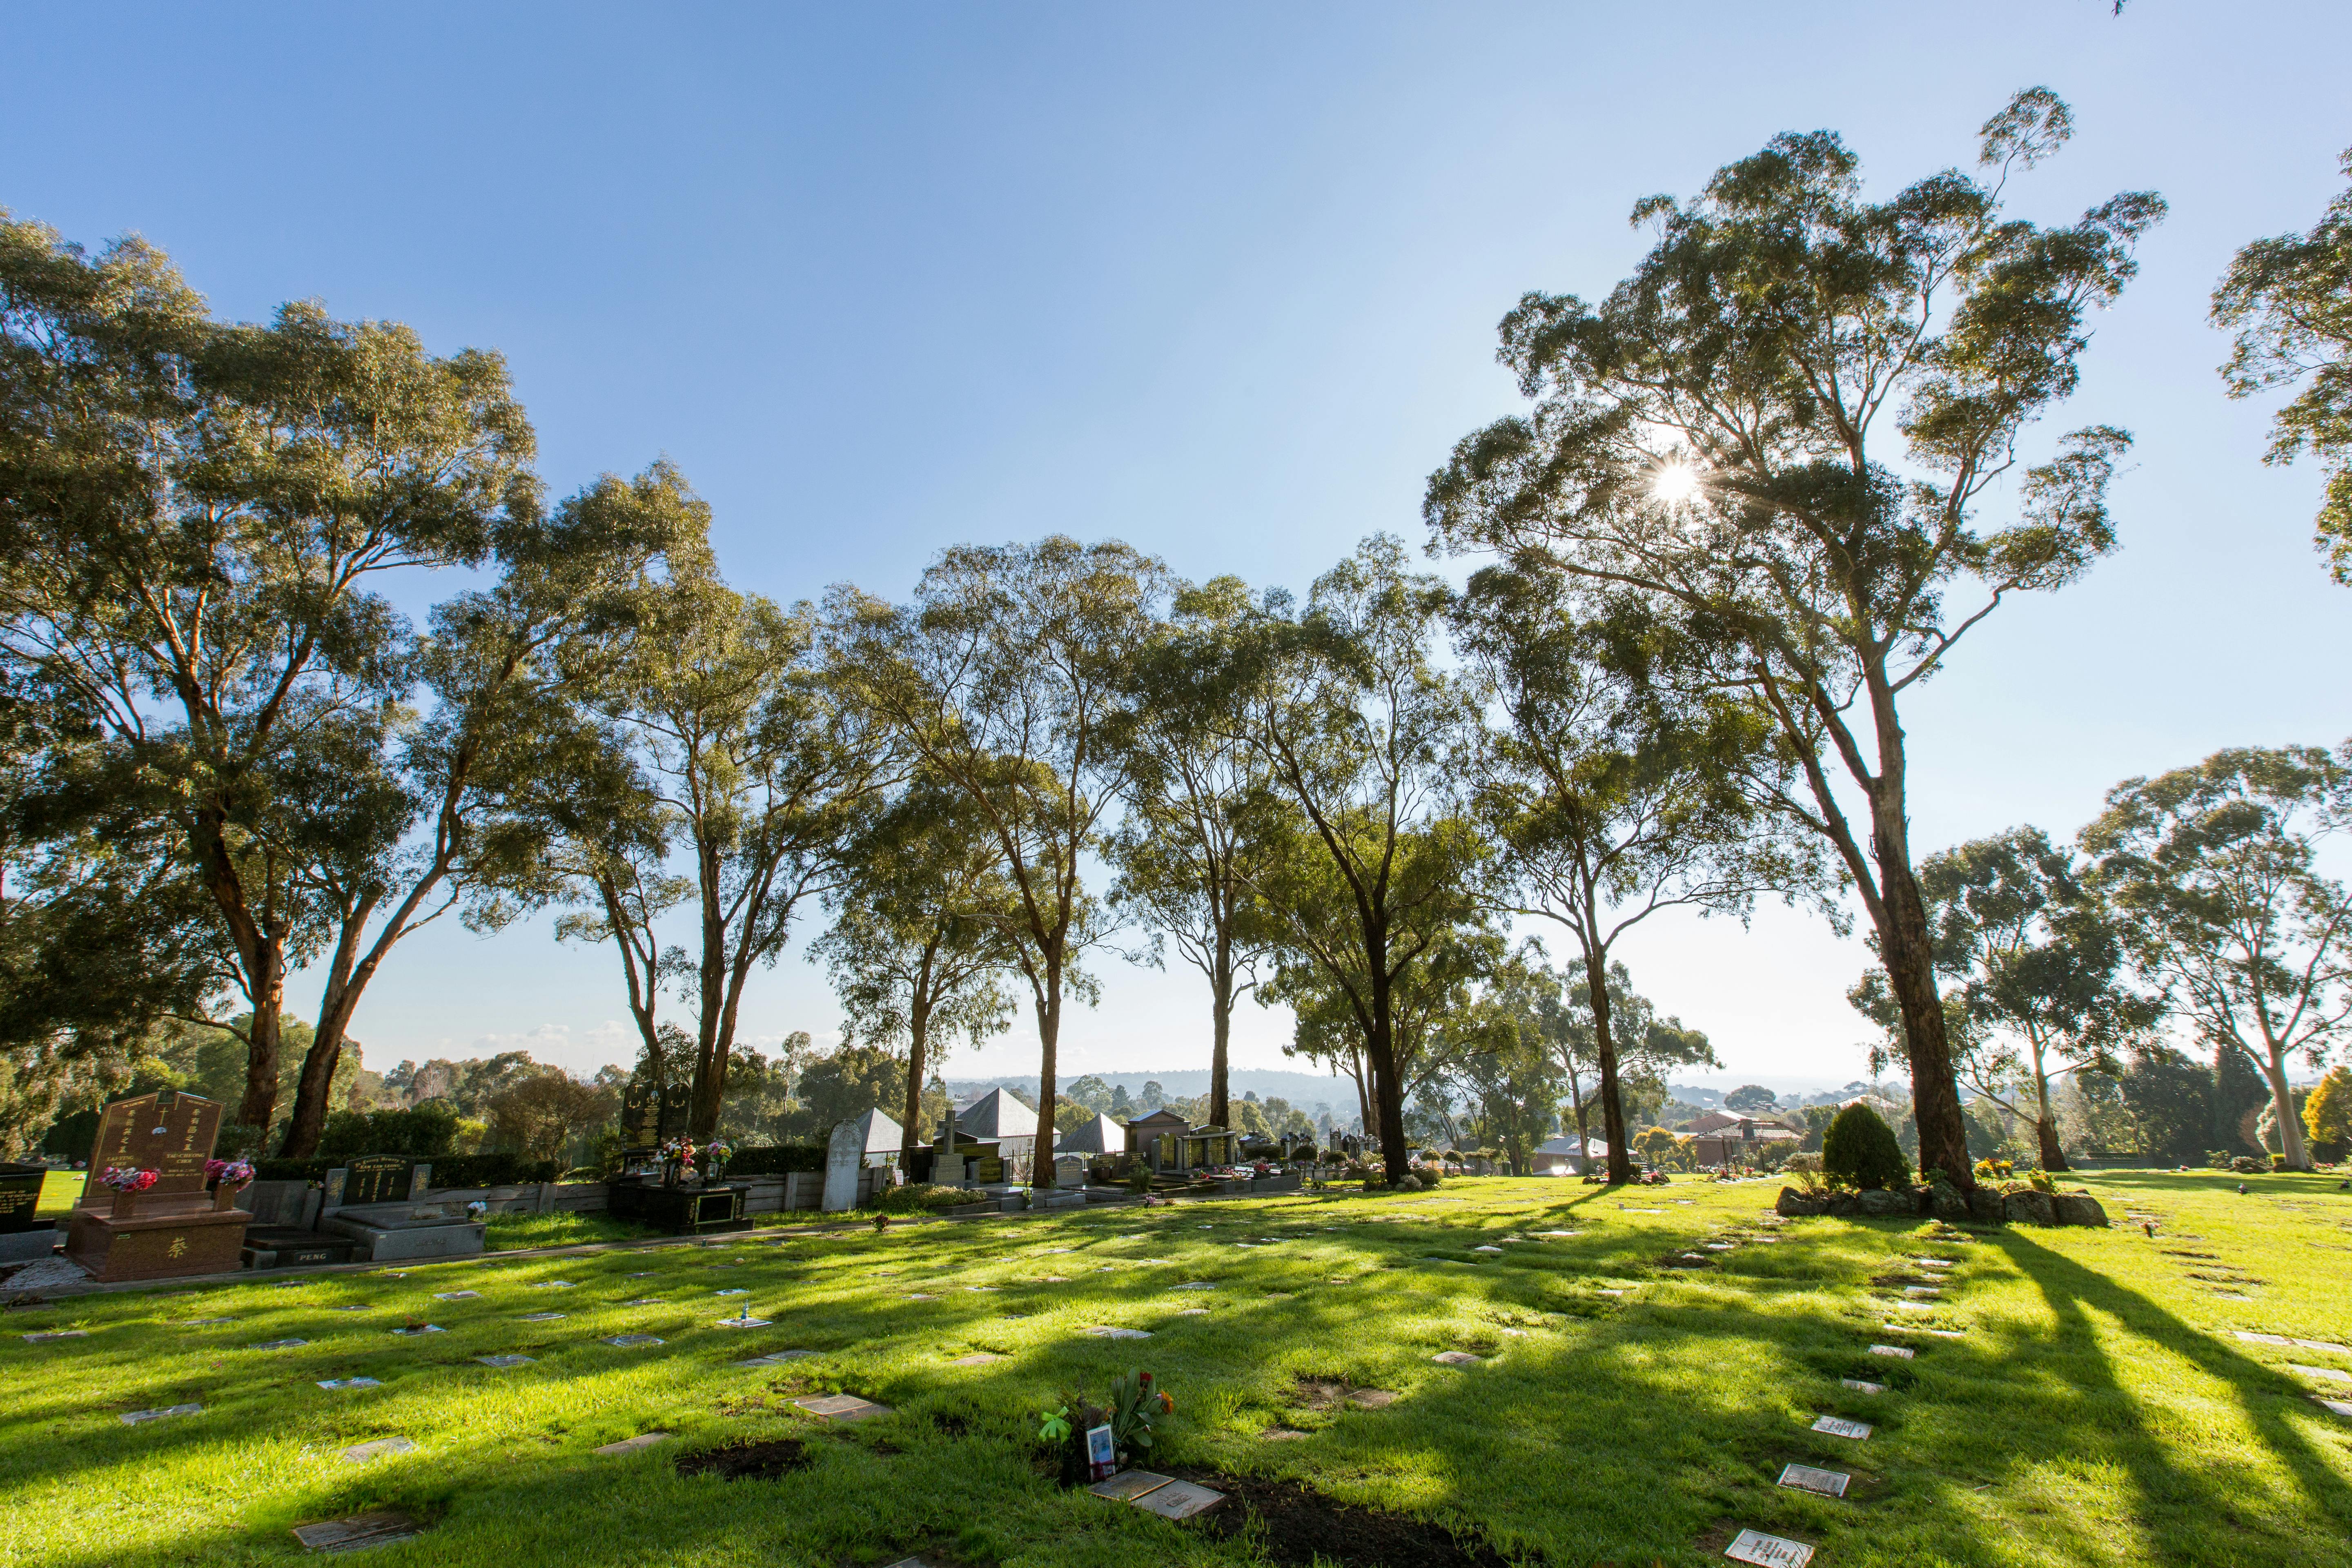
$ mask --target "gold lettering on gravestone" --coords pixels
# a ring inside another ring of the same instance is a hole
[[[104,1109],[80,1205],[110,1205],[112,1195],[100,1180],[107,1167],[158,1171],[160,1179],[147,1193],[148,1199],[204,1193],[205,1163],[212,1154],[223,1110],[219,1102],[170,1090],[114,1102]]]

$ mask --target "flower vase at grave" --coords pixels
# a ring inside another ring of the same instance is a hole
[[[129,1189],[118,1189],[113,1193],[109,1216],[119,1221],[136,1217],[137,1205],[140,1194],[137,1191]]]

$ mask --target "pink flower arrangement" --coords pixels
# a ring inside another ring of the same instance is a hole
[[[160,1172],[152,1169],[107,1167],[100,1174],[100,1182],[120,1192],[143,1192],[153,1186],[160,1178]]]
[[[226,1161],[215,1158],[207,1160],[205,1169],[207,1182],[237,1190],[254,1179],[255,1167],[247,1160]]]

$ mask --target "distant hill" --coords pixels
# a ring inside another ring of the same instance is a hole
[[[1347,1078],[1276,1069],[1234,1069],[1229,1075],[1229,1092],[1237,1099],[1254,1091],[1260,1100],[1281,1098],[1313,1118],[1319,1106],[1328,1106],[1335,1117],[1347,1121],[1356,1115],[1357,1102],[1354,1082]],[[1139,1096],[1146,1082],[1158,1082],[1171,1098],[1192,1098],[1208,1093],[1210,1075],[1206,1068],[1063,1075],[1059,1081],[1063,1092],[1078,1077],[1094,1076],[1115,1087],[1124,1086],[1131,1098]],[[1000,1078],[945,1079],[948,1093],[960,1103],[996,1087],[1013,1089],[1034,1100],[1039,1085],[1035,1075],[1013,1075]]]

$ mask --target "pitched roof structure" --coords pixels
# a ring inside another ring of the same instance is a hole
[[[1070,1128],[1058,1138],[1055,1146],[1055,1152],[1083,1154],[1121,1152],[1126,1149],[1126,1135],[1124,1126],[1108,1116],[1097,1113]]]
[[[978,1139],[1034,1138],[1037,1131],[1036,1113],[1002,1088],[989,1090],[955,1110],[955,1124],[958,1131]]]

